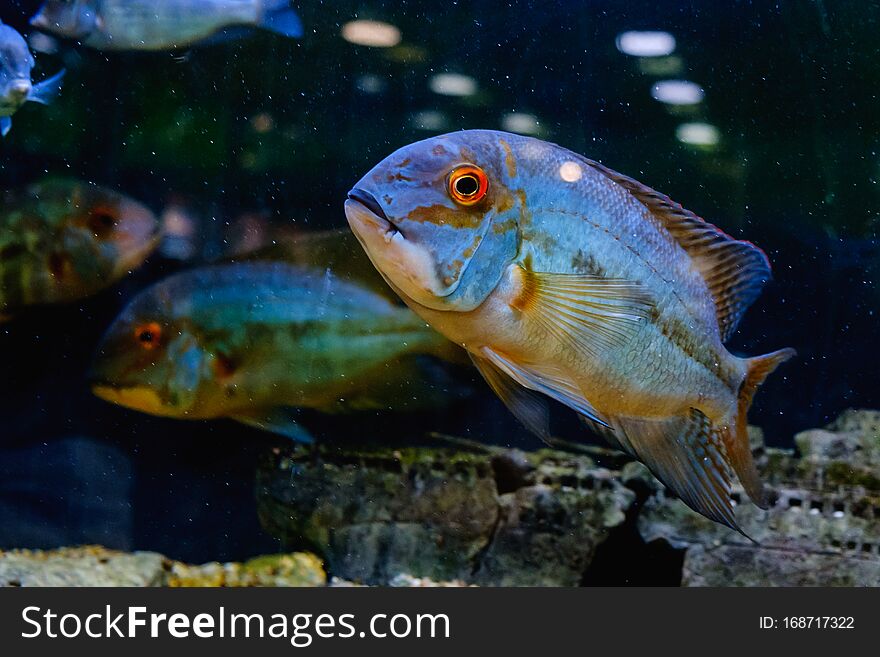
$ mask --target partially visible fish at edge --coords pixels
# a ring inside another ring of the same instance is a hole
[[[300,37],[304,33],[301,22],[289,0],[46,0],[31,21],[32,25],[42,30],[79,41],[92,48],[100,50],[171,50],[188,47],[214,37],[225,28],[259,28],[290,37]]]
[[[35,84],[32,79],[32,71],[35,66],[35,60],[24,38],[13,28],[0,22],[0,136],[6,136],[12,128],[12,116],[27,102],[47,104],[53,100],[60,91],[62,79],[65,73],[63,70],[51,77]]]
[[[109,286],[143,263],[160,241],[158,220],[146,206],[117,192],[82,181],[56,178],[42,181],[25,190],[8,194],[0,208],[0,315],[13,316],[33,306],[71,302],[94,294]]]

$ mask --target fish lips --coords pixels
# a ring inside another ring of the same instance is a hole
[[[121,256],[115,265],[113,275],[118,279],[126,275],[144,263],[144,262],[160,244],[164,236],[163,230],[160,226],[156,225],[144,236],[132,240],[132,245],[128,251]]]
[[[94,380],[91,384],[92,392],[96,397],[113,404],[157,416],[176,417],[176,414],[169,410],[155,391],[146,386],[123,386]]]
[[[27,99],[32,90],[32,84],[29,80],[19,79],[13,81],[9,84],[7,93],[12,100],[20,103]]]
[[[344,207],[347,218],[354,228],[361,227],[376,230],[387,236],[399,231],[390,220],[374,195],[361,188],[353,188],[348,194]]]

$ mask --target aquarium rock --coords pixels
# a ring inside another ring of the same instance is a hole
[[[258,494],[262,523],[286,545],[318,552],[325,560],[329,573],[338,578],[364,584],[395,584],[403,576],[424,580],[486,585],[578,585],[596,549],[614,527],[622,523],[636,495],[624,486],[614,472],[598,466],[591,457],[548,450],[532,453],[485,447],[472,449],[416,448],[396,450],[338,450],[295,447],[275,451],[258,473]]]
[[[33,550],[0,551],[0,587],[86,586],[189,587],[323,586],[327,581],[320,559],[311,554],[297,553],[261,556],[242,563],[209,563],[201,565],[190,565],[175,561],[155,552],[141,552],[127,553],[96,546],[82,546],[49,551]]]
[[[770,507],[766,512],[750,504],[738,504],[737,513],[744,531],[756,541],[724,529],[690,512],[681,502],[668,498],[659,485],[642,510],[637,524],[645,541],[663,539],[685,550],[682,584],[692,586],[762,585],[767,586],[825,586],[880,585],[880,411],[848,410],[826,428],[804,431],[795,437],[797,451],[765,448],[759,431],[752,429],[753,453],[768,484]],[[734,500],[742,500],[742,490],[734,490]]]

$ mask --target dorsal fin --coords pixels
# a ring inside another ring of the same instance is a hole
[[[763,251],[749,242],[738,241],[662,194],[628,177],[618,173],[594,161],[584,158],[591,167],[621,186],[646,207],[649,211],[687,252],[705,281],[715,301],[717,319],[722,341],[726,341],[733,333],[747,308],[751,305],[760,293],[763,284],[771,279],[770,264]]]

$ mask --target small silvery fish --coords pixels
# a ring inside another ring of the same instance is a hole
[[[158,221],[148,208],[118,193],[84,182],[61,179],[53,179],[38,184],[21,193],[4,200],[0,212],[0,315],[13,315],[30,306],[74,301],[93,294],[107,287],[141,264],[157,245],[159,240]]]
[[[303,30],[299,17],[290,5],[290,0],[47,0],[31,21],[32,25],[40,29],[80,41],[87,46],[101,50],[167,50],[187,47],[211,37],[221,30],[232,27],[248,27],[264,29],[289,37],[301,37]]]
[[[429,390],[420,397],[416,362],[405,357],[420,354],[444,355],[451,344],[407,308],[354,283],[339,279],[328,270],[309,269],[281,262],[253,261],[212,265],[172,276],[139,294],[109,328],[99,348],[92,370],[93,392],[105,400],[151,414],[186,419],[230,418],[299,440],[309,440],[308,434],[296,423],[293,409],[310,408],[325,412],[386,408],[411,409],[436,401]]]
[[[736,358],[723,346],[771,273],[765,254],[752,244],[734,239],[656,191],[584,157],[553,144],[502,132],[474,130],[437,137],[404,147],[382,161],[357,183],[345,204],[347,220],[376,267],[409,306],[440,332],[465,347],[490,386],[525,425],[543,437],[548,431],[545,395],[572,408],[614,443],[643,462],[692,509],[739,531],[730,497],[730,469],[736,473],[755,504],[764,505],[763,488],[748,445],[746,415],[756,389],[777,366],[795,353],[790,348],[754,358]]]
[[[0,135],[7,135],[12,125],[11,118],[26,101],[47,104],[59,93],[64,70],[52,77],[36,84],[32,84],[32,71],[35,65],[35,60],[24,39],[16,30],[0,22]]]

